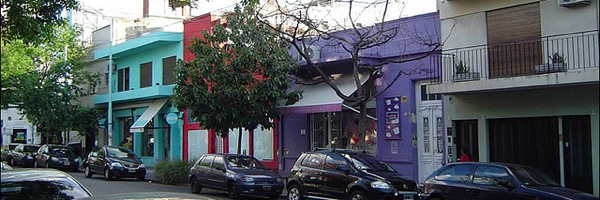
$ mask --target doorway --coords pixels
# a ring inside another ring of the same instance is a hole
[[[416,96],[420,97],[416,103],[417,113],[416,123],[417,121],[418,161],[418,166],[419,182],[423,181],[430,174],[442,166],[443,154],[445,147],[444,145],[442,107],[440,94],[428,94],[425,82],[420,84],[416,84]]]

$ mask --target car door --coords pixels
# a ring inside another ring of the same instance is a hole
[[[533,199],[533,197],[508,188],[511,184],[514,185],[514,180],[512,180],[507,170],[502,167],[494,166],[478,166],[473,174],[473,178],[472,183],[478,189],[474,190],[473,197],[479,199],[499,200],[510,199]]]
[[[322,169],[325,161],[326,155],[319,153],[313,153],[308,155],[302,162],[301,165],[302,166],[300,178],[302,182],[304,192],[308,195],[313,195],[322,196],[323,190],[318,189],[323,185]]]
[[[210,169],[210,167],[215,156],[211,155],[204,155],[200,160],[198,164],[194,167],[193,172],[196,176],[197,179],[200,184],[206,186],[210,186],[210,183],[208,177],[208,172]]]
[[[98,162],[98,152],[100,148],[96,147],[89,153],[87,160],[87,164],[92,172],[94,172],[99,173]]]
[[[209,180],[208,181],[211,185],[217,188],[224,189],[228,188],[227,187],[227,179],[225,169],[225,165],[223,156],[219,155],[215,156],[211,165],[211,167],[208,171],[207,176]]]
[[[348,162],[341,155],[335,154],[330,154],[326,157],[324,165],[322,176],[324,180],[321,186],[317,188],[321,191],[319,193],[331,198],[342,199],[346,197],[345,191],[347,187],[353,180],[351,174],[350,176],[351,169]]]
[[[103,147],[98,150],[96,159],[94,162],[93,167],[94,165],[94,170],[98,172],[99,173],[103,173],[104,171],[104,166],[108,164],[108,160],[106,148]]]

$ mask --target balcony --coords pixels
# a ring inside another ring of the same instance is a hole
[[[432,85],[429,86],[429,93],[455,93],[540,87],[555,86],[570,84],[598,84],[599,48],[598,31],[576,33],[550,36],[527,41],[510,43],[484,45],[453,49],[444,49],[438,60],[435,70],[431,70]]]

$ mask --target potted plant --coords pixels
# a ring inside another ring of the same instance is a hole
[[[455,70],[455,75],[453,76],[453,80],[456,82],[474,80],[479,80],[479,72],[470,72],[470,70],[462,60],[461,60],[454,66]]]
[[[542,73],[561,72],[566,71],[566,57],[563,55],[557,52],[556,52],[549,56],[548,57],[550,61],[551,62],[541,65],[537,65],[535,68],[535,72],[538,73]]]

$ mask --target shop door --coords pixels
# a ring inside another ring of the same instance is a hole
[[[442,166],[443,152],[444,148],[443,141],[443,136],[442,132],[443,128],[442,117],[442,107],[438,104],[431,104],[427,105],[422,105],[418,107],[417,129],[418,133],[418,144],[419,166],[419,182],[423,181],[428,175]]]

